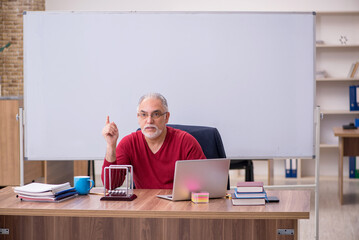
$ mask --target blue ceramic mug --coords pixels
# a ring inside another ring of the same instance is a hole
[[[81,195],[87,195],[89,192],[94,186],[94,182],[95,181],[91,180],[89,176],[75,176],[74,179],[74,186],[77,192]]]

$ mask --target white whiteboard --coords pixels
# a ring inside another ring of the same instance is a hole
[[[101,133],[107,115],[119,126],[120,138],[138,129],[136,113],[138,98],[147,92],[160,92],[167,98],[171,115],[169,123],[209,126],[217,127],[221,134],[227,156],[248,159],[298,157],[312,157],[314,153],[314,117],[315,95],[314,69],[315,49],[315,13],[184,12],[27,12],[24,16],[24,87],[25,133],[25,158],[29,160],[87,160],[104,158],[106,145]]]

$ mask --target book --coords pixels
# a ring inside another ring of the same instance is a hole
[[[356,75],[358,70],[359,64],[359,62],[356,62],[354,68],[350,77],[350,78],[354,78]]]
[[[291,159],[291,176],[292,178],[296,178],[297,176],[297,161],[299,160],[295,159]]]
[[[65,193],[55,196],[35,196],[19,194],[17,196],[20,200],[24,201],[43,202],[61,202],[75,197],[78,195],[76,191],[74,191]]]
[[[359,157],[355,157],[356,162],[355,163],[355,178],[359,178]]]
[[[75,192],[78,193],[76,189],[74,188],[76,187],[74,187],[64,190],[58,192],[53,195],[57,196],[67,193],[71,192]]]
[[[290,159],[285,159],[285,176],[286,178],[290,178],[291,176],[291,163]]]
[[[41,197],[39,196],[49,197],[56,196],[69,192],[76,192],[76,189],[72,187],[72,188],[67,189],[56,193],[55,194],[51,191],[41,192],[30,192],[18,190],[14,191],[15,193],[24,195],[37,196]]]
[[[357,111],[359,110],[358,99],[359,96],[358,91],[359,87],[356,85],[353,85],[349,86],[349,99],[350,107],[350,111]]]
[[[263,182],[257,181],[249,181],[245,182],[237,182],[237,187],[263,187]]]
[[[233,195],[232,200],[232,204],[235,205],[264,205],[267,198],[266,192],[264,190],[261,192],[239,192],[236,190]],[[256,187],[254,186],[261,187],[263,190],[263,182],[248,182],[249,187],[246,188],[251,188]],[[241,186],[246,184],[240,183],[238,185],[240,185]],[[245,188],[247,187],[242,187]]]
[[[244,206],[261,205],[265,205],[265,198],[250,198],[252,199],[244,198],[242,199],[232,198],[232,204],[235,206]]]
[[[36,183],[32,183],[22,186],[13,188],[15,193],[28,194],[28,195],[35,194],[43,194],[43,196],[60,193],[61,192],[66,190],[73,189],[70,184],[69,182],[62,184],[52,184]]]
[[[260,193],[242,193],[236,192],[234,193],[234,197],[238,199],[247,198],[266,198],[266,192],[264,191]]]
[[[356,176],[355,177],[356,169],[356,157],[352,156],[350,156],[349,159],[349,178],[355,178]]]
[[[263,186],[263,182],[256,182],[252,181],[254,182],[238,182],[237,185],[236,192],[241,193],[251,192],[255,192],[260,193],[264,191]]]
[[[359,64],[359,62],[356,62],[352,64],[348,75],[348,78],[354,78],[356,75],[358,70]]]
[[[66,200],[74,197],[78,195],[76,189],[71,186],[69,182],[62,184],[54,184],[32,183],[28,184],[24,186],[14,188],[14,192],[18,194],[16,197],[23,201],[47,202],[58,202]]]
[[[350,69],[348,73],[348,76],[346,77],[351,78],[352,73],[355,65],[355,63],[352,63],[350,67]]]

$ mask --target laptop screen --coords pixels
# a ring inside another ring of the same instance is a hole
[[[202,191],[208,192],[210,198],[217,198],[224,197],[227,191],[228,175],[229,171],[230,159],[220,158],[222,159],[212,159],[190,160],[185,160],[177,161],[175,169],[173,189],[172,196],[172,200],[191,200],[191,192],[197,192]]]

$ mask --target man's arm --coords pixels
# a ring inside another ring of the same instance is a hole
[[[117,140],[119,136],[118,128],[114,122],[110,123],[109,118],[109,116],[107,116],[105,126],[102,131],[102,134],[105,139],[107,143],[106,152],[104,161],[102,169],[102,180],[104,184],[104,171],[105,167],[107,167],[113,164],[116,164],[116,146]],[[113,189],[119,186],[123,183],[125,177],[123,173],[123,171],[115,170],[111,172],[111,188]],[[107,176],[106,183],[106,189],[109,189],[109,174],[107,171],[106,176]]]

